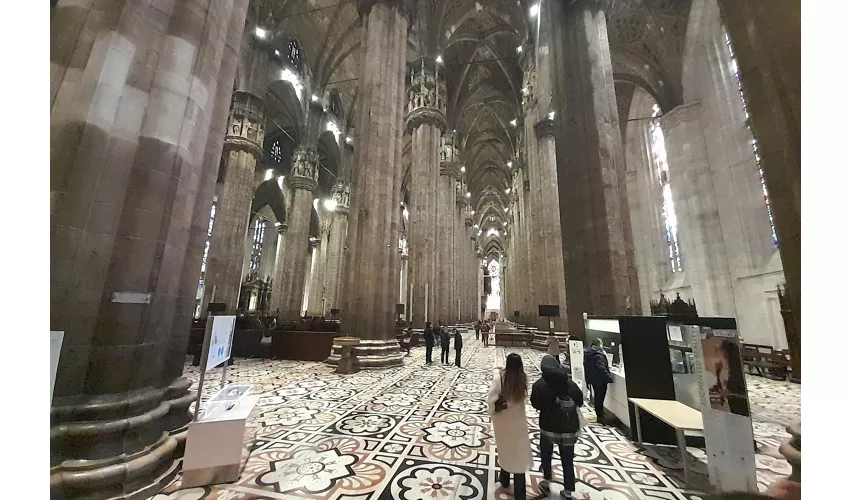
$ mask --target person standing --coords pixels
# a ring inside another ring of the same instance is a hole
[[[426,325],[424,331],[424,336],[426,351],[426,364],[432,364],[432,353],[435,341],[433,329],[430,322],[426,322]]]
[[[440,331],[439,329],[441,352],[441,363],[445,364],[449,364],[450,335],[447,328],[440,321]]]
[[[513,474],[514,484],[514,498],[518,500],[526,500],[525,472],[532,467],[532,454],[526,417],[525,402],[527,394],[527,379],[520,356],[514,352],[506,357],[505,367],[495,371],[487,400],[489,412],[493,426],[500,466],[499,481],[506,490],[510,484],[510,475]]]
[[[490,325],[488,321],[485,321],[482,326],[482,333],[484,340],[484,345],[485,347],[489,346],[489,339]]]
[[[454,331],[454,338],[455,360],[455,364],[457,367],[461,367],[461,353],[463,345],[462,335],[460,333],[456,328]]]
[[[603,338],[598,338],[584,351],[584,367],[587,381],[593,390],[594,404],[597,419],[597,423],[604,424],[604,402],[607,391],[607,385],[613,381],[609,368],[607,356],[603,348]]]
[[[479,320],[475,323],[474,327],[476,335],[476,340],[479,340],[479,338],[481,330],[481,321]]]
[[[565,499],[571,498],[571,492],[575,491],[574,448],[581,431],[580,418],[578,408],[582,406],[584,398],[581,390],[556,358],[548,354],[541,359],[542,377],[534,383],[530,399],[533,407],[539,410],[541,467],[544,479],[539,486],[540,492],[548,497],[552,478],[552,460],[554,444],[558,444],[561,460],[565,487],[560,496]]]
[[[557,338],[554,334],[550,334],[547,340],[547,354],[552,355],[560,364],[560,344]]]

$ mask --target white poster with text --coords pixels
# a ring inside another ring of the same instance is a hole
[[[230,359],[236,316],[212,316],[212,326],[210,340],[210,346],[207,364],[207,370],[214,368]]]

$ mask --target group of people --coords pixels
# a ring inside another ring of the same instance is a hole
[[[539,412],[541,466],[544,478],[539,485],[540,493],[549,496],[552,478],[552,459],[554,446],[558,446],[562,463],[564,487],[560,497],[568,499],[575,490],[574,447],[580,434],[583,423],[578,409],[584,402],[582,391],[571,378],[568,371],[554,356],[546,354],[541,361],[541,378],[533,384],[530,399],[531,403]],[[533,461],[526,417],[525,401],[527,396],[527,380],[521,357],[514,352],[507,356],[504,367],[499,369],[494,375],[487,401],[495,436],[501,469],[499,475],[499,481],[504,488],[509,488],[511,474],[514,481],[514,498],[521,500],[526,498],[525,473],[531,469]]]
[[[441,321],[437,329],[433,328],[430,322],[426,322],[424,332],[424,336],[426,351],[426,364],[432,364],[432,351],[438,339],[441,350],[441,363],[446,364],[450,364],[449,357],[451,337],[454,337],[455,365],[461,367],[461,354],[463,346],[463,340],[462,336],[458,330],[454,329],[452,334],[449,333],[449,329]]]
[[[483,336],[484,346],[489,346],[489,333],[494,327],[491,320],[483,320],[485,321],[478,320],[474,325],[476,336],[476,341]]]

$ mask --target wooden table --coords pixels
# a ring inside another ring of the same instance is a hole
[[[684,473],[685,487],[690,483],[685,436],[684,431],[704,431],[702,413],[677,401],[671,400],[646,399],[640,398],[629,398],[629,401],[635,405],[635,418],[639,444],[643,445],[640,420],[640,411],[642,410],[654,416],[674,428],[676,432],[678,446],[681,454]]]

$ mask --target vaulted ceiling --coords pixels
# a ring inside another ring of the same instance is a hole
[[[510,170],[507,165],[515,156],[518,129],[509,123],[522,114],[521,101],[522,74],[517,47],[527,42],[537,21],[529,15],[530,7],[540,0],[406,0],[413,15],[410,28],[409,61],[422,54],[442,57],[447,86],[448,128],[456,130],[476,221],[483,231],[484,245],[491,252],[501,252],[509,195],[504,192],[510,185]],[[684,37],[691,0],[614,0],[607,7],[608,25],[618,100],[630,98],[634,86],[640,86],[654,96],[664,110],[681,103],[681,79]],[[347,126],[356,123],[362,28],[356,0],[252,0],[248,22],[276,27],[276,32],[285,34],[281,44],[293,37],[300,41],[308,64],[313,88],[338,89],[345,109]],[[499,229],[499,236],[485,236],[490,228]]]

